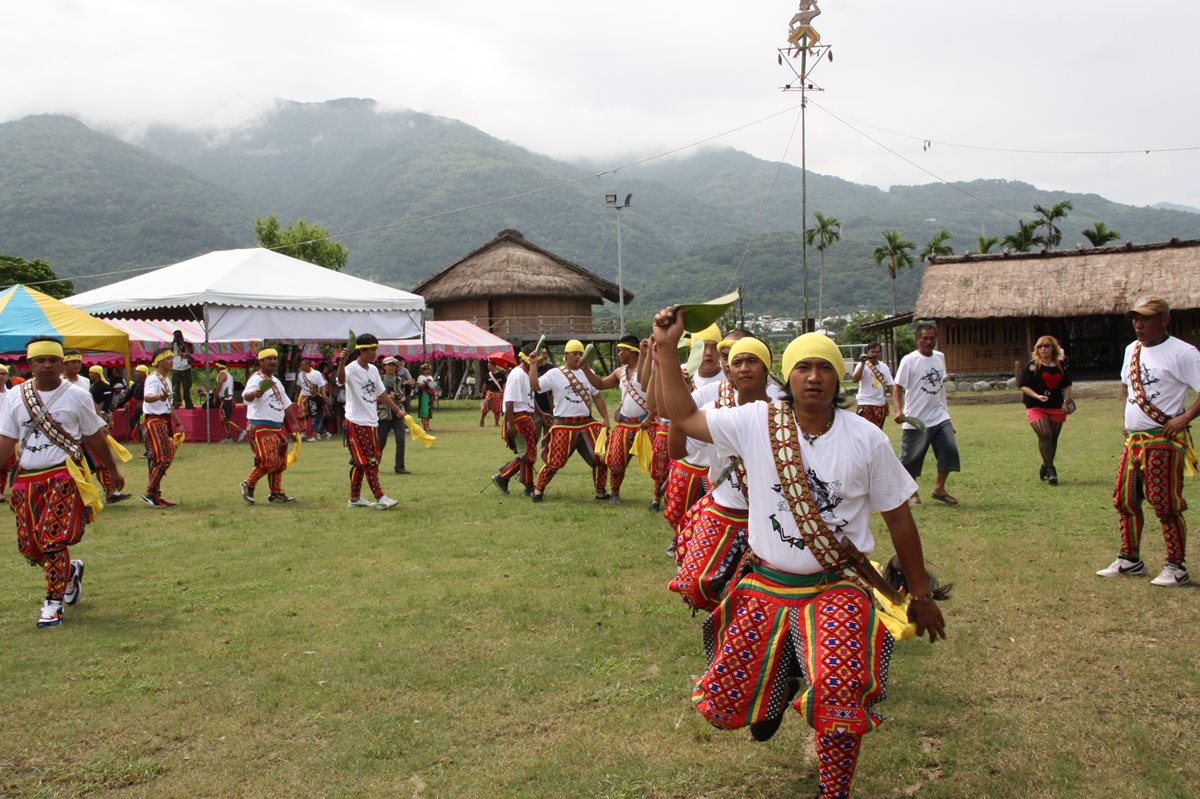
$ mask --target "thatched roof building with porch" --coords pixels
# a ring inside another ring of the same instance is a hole
[[[954,374],[1012,374],[1014,362],[1027,360],[1038,336],[1051,334],[1063,344],[1075,373],[1117,376],[1124,347],[1134,338],[1125,313],[1136,298],[1147,293],[1165,297],[1172,309],[1171,333],[1194,344],[1200,343],[1200,240],[1171,242],[1074,250],[937,257],[926,266],[914,312],[915,319],[934,320],[939,328],[938,349],[946,355],[948,370]]]
[[[618,302],[618,285],[601,278],[577,264],[531,243],[517,230],[505,229],[483,246],[414,288],[413,292],[422,295],[437,319],[466,319],[513,343],[535,340],[543,334],[550,340],[616,338],[595,330],[591,307],[607,301]],[[624,291],[625,304],[632,301],[633,293]]]

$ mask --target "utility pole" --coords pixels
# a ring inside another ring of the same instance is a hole
[[[606,204],[616,210],[617,235],[618,294],[619,322],[619,336],[623,337],[626,333],[624,310],[622,260],[621,212],[630,206],[633,194],[627,194],[623,204],[618,205],[618,194],[606,194]]]

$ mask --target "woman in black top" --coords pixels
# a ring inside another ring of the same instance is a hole
[[[1039,449],[1043,462],[1040,472],[1040,479],[1057,486],[1058,477],[1054,463],[1058,441],[1067,414],[1066,407],[1070,399],[1072,381],[1063,361],[1061,344],[1052,336],[1042,336],[1037,341],[1032,358],[1018,376],[1028,420],[1038,438]]]

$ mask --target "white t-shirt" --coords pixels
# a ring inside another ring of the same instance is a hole
[[[90,388],[91,384],[89,379],[80,374],[75,376],[74,378],[69,378],[64,375],[62,379],[66,382],[90,392]]]
[[[300,396],[305,397],[310,397],[319,394],[321,388],[325,386],[327,382],[323,374],[316,369],[311,369],[307,372],[301,371],[298,376],[298,381],[300,388]]]
[[[895,383],[904,389],[904,415],[921,421],[928,427],[932,427],[949,419],[944,383],[947,374],[944,354],[936,350],[929,356],[924,356],[918,351],[911,352],[901,360],[895,378]],[[917,429],[906,422],[903,429]]]
[[[621,401],[619,413],[626,418],[640,420],[644,418],[647,412],[645,405],[646,401],[645,390],[637,377],[635,368],[633,377],[629,379],[630,369],[626,366],[619,367],[620,373],[619,384],[621,392]],[[641,404],[635,399],[632,392],[636,393],[641,399]]]
[[[887,393],[894,381],[889,368],[882,360],[873,365],[884,378],[884,384],[880,385],[869,364],[864,362],[856,400],[858,405],[883,406],[887,404]],[[925,420],[918,415],[914,414],[919,419]]]
[[[52,416],[67,433],[78,439],[94,434],[103,427],[103,422],[97,415],[90,393],[84,389],[63,381],[55,391],[38,392],[41,400]],[[21,448],[19,463],[21,469],[29,471],[50,468],[64,463],[69,454],[46,437],[40,427],[35,427]],[[19,444],[32,422],[19,388],[4,393],[2,417],[0,421],[0,435],[15,439]]]
[[[732,458],[727,450],[723,450],[714,444],[703,443],[708,452],[707,457],[709,464],[708,480],[710,487],[710,495],[715,503],[730,510],[748,510],[748,499],[742,492],[739,476],[732,468]],[[699,409],[705,411],[714,410],[715,402],[708,402]]]
[[[698,371],[693,375],[692,380],[694,387],[698,389],[704,386],[714,383],[719,383],[726,378],[722,369],[718,369],[714,375],[709,377],[704,377],[700,375]]]
[[[147,415],[156,415],[167,414],[171,412],[172,381],[170,377],[160,376],[156,370],[147,376],[144,387],[144,396],[160,396],[164,398],[154,402],[145,401],[143,405],[143,413]]]
[[[572,372],[587,396],[581,396],[566,376],[564,368],[559,367],[551,370],[539,377],[539,386],[542,391],[551,391],[554,401],[554,417],[566,418],[592,416],[591,408],[587,398],[601,393],[589,383],[584,372],[578,368]]]
[[[1172,418],[1185,411],[1188,388],[1200,392],[1200,350],[1178,338],[1170,335],[1165,341],[1152,347],[1142,346],[1139,358],[1142,382],[1146,397],[1156,407]],[[1129,376],[1131,358],[1137,342],[1132,342],[1125,350],[1120,380],[1128,387],[1128,396],[1124,412],[1124,423],[1127,430],[1133,431],[1154,429],[1162,426],[1145,414],[1134,402]]]
[[[917,485],[899,463],[885,434],[871,423],[851,413],[837,409],[832,427],[811,444],[798,434],[800,450],[814,498],[828,527],[838,536],[850,541],[866,555],[874,551],[875,543],[869,527],[870,512],[894,510],[909,499]],[[789,542],[802,540],[779,484],[779,479],[769,438],[767,402],[755,402],[742,406],[705,412],[713,443],[721,450],[741,455],[745,464],[750,487],[749,543],[754,552],[771,566],[790,573],[809,574],[824,570],[811,552]]]
[[[534,396],[530,386],[528,372],[522,367],[511,369],[505,384],[503,399],[503,403],[513,402],[513,413],[531,413],[534,409]]]
[[[243,392],[243,399],[246,403],[247,419],[251,421],[282,422],[285,416],[285,410],[293,404],[282,388],[277,376],[273,377],[274,385],[270,387],[259,397],[252,401],[247,398],[247,394],[259,390],[261,382],[267,378],[260,372],[255,372],[247,380],[246,386]]]
[[[378,427],[378,399],[385,391],[378,369],[371,363],[364,367],[356,359],[345,366],[346,387],[345,416],[348,421],[361,426]]]

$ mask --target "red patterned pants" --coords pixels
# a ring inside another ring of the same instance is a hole
[[[164,416],[145,417],[143,428],[149,475],[146,494],[151,497],[161,497],[161,482],[173,462],[176,448],[172,438],[170,420]]]
[[[1183,514],[1188,506],[1182,495],[1183,483],[1184,449],[1181,444],[1159,435],[1134,432],[1131,436],[1121,456],[1114,492],[1114,506],[1118,512],[1121,538],[1121,555],[1131,560],[1138,560],[1144,523],[1143,500],[1148,502],[1160,523],[1165,544],[1167,561],[1179,565],[1184,564],[1186,545],[1186,524]]]
[[[507,431],[509,445],[517,455],[499,470],[501,478],[509,479],[519,473],[521,483],[527,488],[533,488],[533,468],[537,458],[537,437],[534,423],[530,413],[515,413],[513,417],[513,429]]]
[[[665,492],[672,466],[671,460],[669,456],[669,428],[665,425],[659,424],[655,426],[653,441],[653,458],[650,470],[650,474],[654,487],[654,493],[655,501],[659,501]]]
[[[685,514],[676,537],[676,557],[678,568],[675,578],[668,585],[669,589],[680,594],[685,604],[694,608],[711,611],[717,607],[736,573],[743,556],[748,552],[747,533],[747,511],[724,508],[713,501],[711,495],[705,495]]]
[[[90,510],[85,507],[74,482],[64,466],[47,470],[20,473],[15,480],[10,498],[10,506],[16,517],[18,550],[32,564],[40,566],[44,569],[48,599],[62,600],[70,571],[70,557],[68,548],[81,540],[90,517]]]
[[[630,458],[630,450],[640,426],[640,421],[632,421],[615,423],[608,436],[605,461],[609,474],[609,482],[612,494],[618,494],[624,479]]]
[[[664,517],[673,530],[678,531],[683,516],[699,499],[708,493],[709,487],[707,481],[707,467],[696,467],[684,460],[676,460],[672,466],[666,489],[666,507],[663,512]]]
[[[282,475],[287,467],[287,438],[280,428],[251,425],[249,437],[254,456],[254,467],[245,481],[250,487],[254,487],[264,476],[268,477],[271,494],[282,494]]]
[[[484,395],[481,402],[481,414],[480,419],[481,425],[489,411],[493,413],[495,425],[498,425],[500,417],[503,412],[503,394],[499,392],[487,391]]]
[[[857,414],[871,422],[881,429],[883,428],[887,412],[887,406],[859,405],[857,409]]]
[[[360,498],[362,483],[365,478],[376,499],[383,497],[384,493],[379,478],[380,453],[376,427],[359,425],[347,420],[345,441],[350,453],[350,496],[351,500]]]
[[[604,494],[607,480],[607,467],[595,458],[595,441],[603,426],[590,417],[578,417],[568,419],[558,418],[545,435],[543,441],[543,456],[544,464],[537,477],[535,488],[539,493],[543,492],[554,476],[566,463],[572,452],[577,451],[592,468],[596,495]]]

